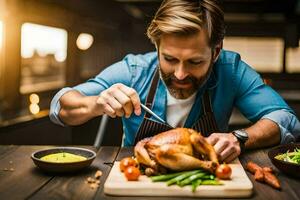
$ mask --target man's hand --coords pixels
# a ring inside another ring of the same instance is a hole
[[[214,146],[214,148],[220,160],[225,162],[228,163],[232,161],[240,155],[241,151],[240,147],[239,142],[235,136],[233,134],[229,133],[213,133],[207,138],[206,138],[209,143]]]
[[[108,116],[113,117],[113,118],[117,116],[121,117],[125,115],[126,118],[130,117],[130,116],[133,112],[137,115],[141,115],[140,99],[136,91],[132,88],[126,86],[120,83],[116,84],[115,84],[106,90],[103,91],[98,97],[96,101],[97,107],[101,110],[103,114],[107,114]]]
[[[105,114],[109,115],[110,117],[123,116],[129,117],[134,111],[136,115],[141,115],[140,101],[139,97],[137,93],[134,89],[128,87],[122,84],[116,84],[102,92],[97,96],[86,96],[75,90],[72,90],[66,93],[60,98],[60,102],[61,108],[59,112],[59,116],[62,121],[66,124],[71,125],[80,125],[93,118]]]

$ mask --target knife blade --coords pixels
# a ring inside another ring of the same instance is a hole
[[[162,123],[163,123],[173,128],[175,128],[169,124],[164,120],[154,113],[153,111],[143,104],[140,104],[143,109],[150,114],[155,118]]]

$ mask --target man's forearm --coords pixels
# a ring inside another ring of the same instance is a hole
[[[249,136],[249,138],[245,145],[247,149],[259,148],[262,147],[271,146],[279,143],[280,141],[280,131],[279,127],[276,123],[271,120],[267,119],[262,119],[258,121],[253,125],[245,130],[246,130]]]
[[[62,121],[66,124],[71,125],[79,125],[84,123],[92,118],[96,116],[96,112],[92,111],[95,107],[97,96],[84,96],[78,92],[73,90],[69,92],[68,92],[61,97],[60,102],[61,108],[59,112],[59,116]]]

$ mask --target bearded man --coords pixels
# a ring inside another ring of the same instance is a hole
[[[93,79],[72,88],[64,88],[56,94],[51,103],[50,117],[53,122],[63,125],[79,125],[94,117],[106,114],[111,117],[122,117],[125,136],[123,141],[125,146],[133,145],[142,139],[170,129],[171,127],[189,127],[201,132],[214,147],[221,161],[229,162],[238,157],[244,148],[256,148],[294,141],[299,137],[300,127],[298,120],[291,109],[277,93],[263,82],[259,75],[252,68],[242,61],[239,54],[221,49],[225,33],[224,16],[218,0],[164,0],[161,5],[148,28],[147,34],[158,51],[140,55],[127,55],[123,60],[108,67]],[[228,124],[234,106],[238,109],[254,124],[245,129],[228,132]],[[141,103],[145,105],[168,123],[165,124],[160,122],[141,109]]]

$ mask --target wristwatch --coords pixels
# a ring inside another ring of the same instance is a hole
[[[248,138],[248,133],[243,129],[238,129],[240,130],[235,130],[231,133],[238,139],[240,145],[241,153],[243,153],[245,149],[245,144],[249,137]]]

